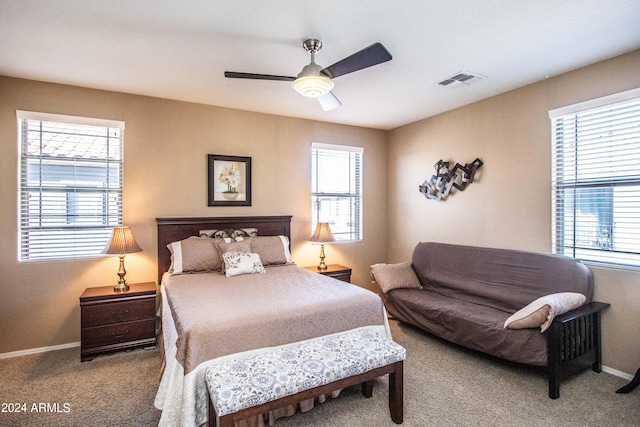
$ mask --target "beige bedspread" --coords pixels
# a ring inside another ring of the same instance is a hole
[[[176,346],[176,356],[187,375],[202,362],[222,356],[263,347],[281,345],[360,327],[385,324],[385,311],[381,300],[376,294],[354,285],[314,273],[293,265],[266,268],[267,273],[226,277],[218,273],[203,273],[165,277],[165,289],[178,335]]]

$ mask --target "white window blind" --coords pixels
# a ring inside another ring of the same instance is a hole
[[[552,236],[554,252],[591,262],[617,266],[640,267],[640,89],[550,112],[552,127],[552,191],[553,225]]]
[[[356,241],[362,239],[362,214],[361,210],[362,202],[362,162],[363,148],[328,144],[312,143],[312,234],[318,222],[328,222],[337,241]]]
[[[110,237],[112,228],[122,224],[122,214],[123,122],[18,111],[20,164],[19,231],[19,261],[28,261],[90,257],[100,254]]]

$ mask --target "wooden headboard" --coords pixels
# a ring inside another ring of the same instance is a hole
[[[162,276],[169,268],[171,263],[171,255],[167,245],[175,241],[179,241],[191,236],[198,236],[200,230],[204,230],[252,228],[257,228],[259,236],[285,235],[291,240],[290,231],[291,215],[287,216],[252,216],[230,217],[200,217],[156,218],[158,235],[157,243],[158,259],[158,286],[161,282]]]

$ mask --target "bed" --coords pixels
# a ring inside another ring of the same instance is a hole
[[[371,329],[390,337],[385,310],[380,298],[370,291],[296,266],[290,259],[290,216],[253,216],[247,217],[179,218],[157,218],[158,240],[158,280],[161,285],[161,318],[162,332],[159,338],[163,354],[163,371],[154,406],[162,411],[160,426],[198,426],[207,422],[208,404],[204,373],[207,368],[239,355],[250,355],[259,349],[287,345],[354,329]],[[291,414],[296,408],[285,408],[280,412]],[[214,263],[207,263],[216,255],[221,257]],[[269,422],[280,416],[269,413]],[[259,426],[261,418],[253,421]]]

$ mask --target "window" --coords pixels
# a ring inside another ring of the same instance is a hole
[[[100,254],[110,237],[112,227],[122,225],[122,159],[124,122],[17,111],[20,159],[19,234],[19,261],[27,261],[92,257]]]
[[[312,234],[318,222],[328,222],[337,241],[356,241],[362,239],[361,203],[362,173],[362,159],[363,149],[358,147],[313,143],[312,148]]]
[[[553,225],[552,236],[554,252],[578,258],[590,262],[621,266],[640,267],[640,89],[556,110],[550,111],[552,126],[552,191]]]

